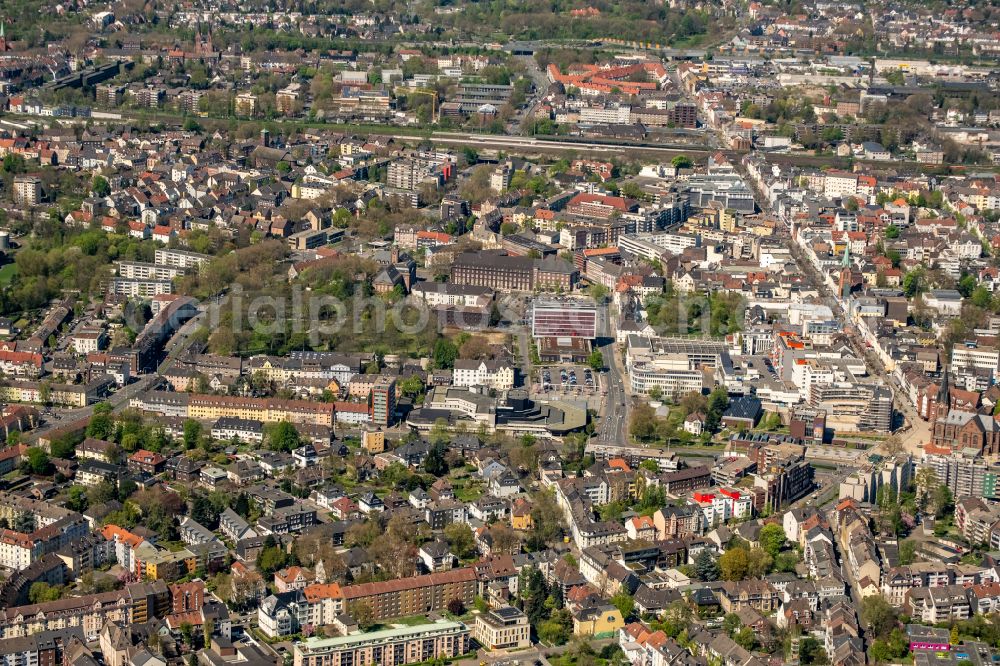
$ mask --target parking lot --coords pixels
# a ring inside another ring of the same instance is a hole
[[[536,389],[539,394],[560,394],[580,396],[587,396],[598,395],[605,390],[601,379],[601,373],[597,373],[588,367],[580,365],[555,365],[539,367]]]

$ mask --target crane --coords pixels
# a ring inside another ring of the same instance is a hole
[[[406,88],[409,93],[427,95],[431,96],[432,106],[431,122],[437,122],[437,104],[438,94],[436,90],[434,90],[423,88]]]

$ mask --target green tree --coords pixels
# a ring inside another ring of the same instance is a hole
[[[696,577],[701,581],[713,581],[718,579],[720,573],[717,559],[713,553],[707,548],[703,548],[695,558],[694,565]]]
[[[201,435],[202,426],[197,420],[188,418],[183,424],[183,440],[185,448],[189,450],[195,448]]]
[[[69,488],[66,506],[73,511],[82,512],[88,507],[87,494],[87,490],[85,486],[75,485]]]
[[[902,284],[904,295],[910,298],[920,294],[926,290],[923,268],[915,268],[904,275]]]
[[[299,434],[295,427],[290,422],[282,420],[267,429],[267,433],[268,448],[275,451],[290,452],[300,446],[300,439]]]
[[[110,414],[106,413],[98,413],[95,411],[87,425],[86,432],[87,437],[98,439],[106,440],[113,434],[114,428],[114,423]]]
[[[91,190],[92,194],[99,197],[107,197],[111,192],[111,188],[109,183],[106,178],[100,175],[95,175],[92,181]]]
[[[419,396],[424,392],[425,385],[423,380],[418,374],[414,374],[402,379],[397,382],[397,386],[402,394],[406,395],[412,398]]]
[[[873,595],[863,598],[860,616],[866,629],[876,637],[887,637],[897,625],[898,621],[895,609],[880,595]]]
[[[26,459],[28,467],[33,474],[41,475],[48,473],[50,466],[50,461],[48,456],[43,449],[36,447],[30,447],[26,453]]]
[[[359,627],[362,631],[369,631],[375,626],[376,622],[374,609],[367,601],[361,600],[348,602],[347,609],[347,613],[358,623]]]
[[[630,432],[633,437],[641,441],[648,441],[654,438],[657,432],[658,420],[656,416],[655,411],[648,403],[640,402],[631,410],[630,423]]]
[[[843,132],[840,127],[831,124],[830,126],[824,127],[819,136],[827,143],[833,143],[841,141],[843,138]]]
[[[786,541],[786,536],[781,525],[774,523],[769,523],[761,528],[758,539],[761,548],[773,557],[776,557],[784,546]]]
[[[571,635],[572,627],[572,618],[568,610],[562,609],[553,613],[550,618],[539,623],[536,630],[539,640],[550,645],[562,645],[568,642]]]
[[[813,664],[821,664],[826,663],[827,658],[824,649],[816,638],[809,636],[800,640],[799,645],[799,659],[800,663],[807,666]]]
[[[743,627],[733,638],[734,641],[749,652],[757,648],[758,644],[756,634],[751,627]]]
[[[445,448],[443,442],[437,441],[431,448],[428,454],[424,460],[424,468],[427,473],[437,477],[441,476],[447,473],[448,469],[448,464],[445,458]]]
[[[643,490],[639,501],[634,508],[639,515],[650,516],[667,504],[666,495],[665,491],[661,485],[648,485]]]
[[[448,339],[441,338],[436,341],[433,350],[433,359],[435,366],[440,369],[448,369],[454,367],[454,362],[458,357],[458,349],[456,345]]]
[[[936,518],[940,519],[950,514],[954,506],[954,500],[951,492],[947,485],[942,483],[938,485],[933,494],[933,502],[935,510],[935,514]]]
[[[885,232],[885,237],[890,240],[897,239],[900,235],[900,228],[893,224],[891,224],[886,227]]]
[[[603,354],[598,350],[594,350],[589,356],[587,362],[591,369],[598,372],[604,369],[604,361]]]
[[[197,522],[211,529],[217,528],[220,513],[225,509],[225,506],[221,506],[209,497],[199,493],[194,496],[191,501],[191,517]],[[227,496],[223,495],[223,499]]]
[[[445,537],[453,554],[460,559],[466,559],[473,556],[476,551],[476,547],[474,537],[470,528],[464,523],[451,523],[445,527],[444,532]]]
[[[676,155],[671,161],[672,166],[678,169],[689,169],[693,166],[693,162],[688,156],[684,155]]]
[[[904,540],[899,543],[899,565],[908,565],[913,563],[916,559],[916,542],[912,540]]]
[[[53,458],[69,458],[73,456],[75,452],[75,440],[71,437],[62,437],[51,440],[50,444],[50,452]]]
[[[988,289],[981,285],[977,285],[971,294],[971,303],[977,307],[985,309],[990,307],[992,303],[992,296]]]
[[[721,578],[727,581],[740,581],[746,578],[749,566],[748,557],[748,551],[744,548],[731,548],[721,555],[718,561]]]
[[[624,589],[619,591],[612,597],[610,601],[620,612],[624,620],[628,621],[634,609],[635,605],[634,598]]]
[[[258,569],[262,575],[268,578],[275,572],[281,569],[285,566],[287,557],[285,552],[281,547],[276,544],[269,547],[263,548],[258,555],[256,563]]]
[[[881,639],[877,639],[871,643],[869,650],[869,655],[875,664],[890,662],[893,658],[893,657],[887,641]]]
[[[659,466],[655,460],[648,459],[640,462],[639,468],[647,471],[653,474],[659,474]]]
[[[2,170],[6,173],[24,173],[27,168],[24,157],[19,154],[9,153],[2,159]]]
[[[800,556],[796,550],[790,550],[779,553],[774,559],[774,569],[778,572],[795,573],[796,569],[796,565],[800,562]]]
[[[750,549],[747,555],[747,576],[751,578],[761,578],[770,572],[774,563],[774,558],[768,553],[760,547],[755,547]]]
[[[963,297],[967,298],[971,296],[977,285],[977,282],[974,276],[970,274],[966,274],[961,276],[957,283],[956,288]]]
[[[709,432],[716,432],[719,428],[721,421],[721,417],[729,405],[729,398],[728,393],[724,387],[718,387],[712,391],[709,397],[705,425]]]
[[[28,598],[30,603],[35,604],[46,602],[55,601],[61,598],[63,589],[59,586],[52,586],[45,582],[35,582],[29,587]]]

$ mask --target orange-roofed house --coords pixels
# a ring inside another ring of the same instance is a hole
[[[417,232],[417,244],[418,248],[434,247],[451,244],[455,239],[449,234],[442,232],[423,230]]]
[[[140,537],[114,524],[104,525],[100,532],[106,540],[113,542],[116,561],[127,571],[136,572],[139,567],[139,559],[136,552],[142,545],[152,546]]]
[[[89,225],[93,218],[92,213],[80,210],[78,210],[67,214],[64,220],[65,224],[72,226],[82,226]]]
[[[151,233],[152,239],[159,241],[165,244],[169,244],[172,239],[176,237],[177,233],[172,227],[165,225],[159,225],[154,228]]]
[[[648,516],[635,516],[626,521],[625,528],[630,539],[635,540],[655,540],[656,536],[656,528],[652,517]]]
[[[608,461],[608,465],[611,469],[618,470],[626,472],[632,471],[630,467],[624,459],[620,458],[614,458]]]
[[[9,377],[26,377],[31,378],[40,377],[42,370],[43,358],[41,354],[30,352],[8,351],[0,351],[0,370]]]
[[[158,453],[141,449],[132,454],[128,459],[128,466],[130,471],[143,473],[151,475],[156,475],[163,471],[167,459],[162,455]]]
[[[313,574],[299,566],[292,566],[279,571],[274,574],[274,581],[275,589],[279,592],[289,592],[304,589],[313,582],[314,578]]]
[[[130,236],[141,240],[150,239],[150,229],[146,224],[139,221],[131,221],[128,223],[129,233]]]

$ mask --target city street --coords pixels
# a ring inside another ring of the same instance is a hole
[[[929,424],[917,415],[895,377],[886,370],[880,359],[869,349],[867,344],[859,335],[844,309],[843,303],[831,292],[826,281],[804,254],[796,241],[792,238],[789,243],[790,252],[800,271],[809,278],[821,295],[821,302],[829,307],[841,325],[844,333],[858,357],[864,360],[869,374],[881,380],[892,391],[894,411],[903,416],[904,422],[895,432],[899,437],[905,450],[916,456],[921,455],[923,445],[929,441],[932,433]],[[757,187],[751,187],[758,206],[763,212],[772,212],[768,202],[761,194]],[[883,445],[879,442],[872,451],[882,450]],[[754,182],[745,174],[749,182]]]
[[[624,445],[628,443],[628,417],[629,399],[624,381],[625,373],[615,340],[610,307],[605,303],[600,321],[599,340],[594,342],[602,354],[607,369],[600,378],[607,390],[601,422],[597,432],[599,444],[607,444]]]

